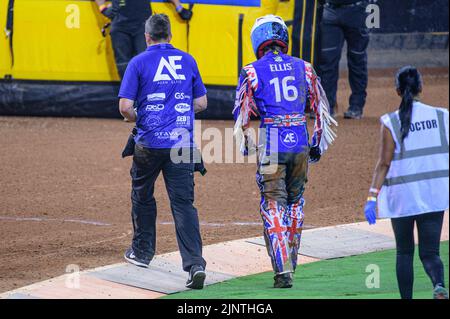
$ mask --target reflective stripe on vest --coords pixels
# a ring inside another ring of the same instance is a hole
[[[389,116],[392,127],[397,140],[401,145],[402,152],[394,154],[393,161],[433,155],[444,154],[449,152],[449,147],[446,136],[445,129],[444,114],[441,110],[436,110],[439,124],[440,134],[441,146],[419,149],[408,151],[404,151],[404,145],[401,141],[401,128],[398,120],[394,113],[390,114]],[[385,178],[384,186],[391,186],[415,182],[433,179],[449,177],[449,169],[445,170],[440,170],[421,173],[389,178]]]
[[[387,178],[384,183],[383,185],[386,186],[391,186],[409,183],[427,180],[439,178],[442,178],[449,177],[449,170],[437,170],[439,171],[434,171],[422,173],[408,175],[391,178]]]
[[[440,131],[441,146],[420,149],[408,151],[403,151],[399,153],[394,153],[393,161],[424,156],[440,154],[449,153],[449,147],[445,133],[444,113],[440,110],[436,110],[437,114]],[[390,119],[396,138],[399,143],[401,142],[401,129],[400,124],[395,115],[395,112],[389,115]],[[401,148],[404,148],[403,142]]]

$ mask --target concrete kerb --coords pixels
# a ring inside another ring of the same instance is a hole
[[[11,298],[15,299],[38,298],[86,299],[93,298],[117,298],[152,299],[166,295],[164,293],[138,288],[134,286],[101,279],[96,274],[122,268],[126,269],[127,263],[112,264],[83,271],[77,274],[67,274],[0,294],[0,299]],[[204,247],[204,255],[208,263],[208,270],[222,276],[217,282],[231,278],[250,275],[265,272],[271,270],[270,262],[264,247],[248,242],[260,240],[260,236],[254,238],[242,239],[210,245]],[[373,227],[364,222],[311,229],[305,230],[305,234],[328,230],[349,232],[353,229],[393,238],[391,227],[389,220],[381,220]],[[181,268],[181,258],[178,251],[157,256],[158,260]],[[449,215],[446,211],[442,236],[441,240],[449,240]],[[313,258],[300,254],[300,263],[304,264],[321,260],[321,258]],[[80,287],[76,286],[78,279]]]

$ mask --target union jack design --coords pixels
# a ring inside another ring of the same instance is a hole
[[[268,118],[264,118],[264,124],[271,125],[274,127],[288,127],[305,125],[306,123],[306,118],[304,115],[298,114],[292,114],[290,115],[279,115]]]
[[[286,216],[287,234],[290,252],[292,265],[295,272],[297,264],[299,248],[300,248],[301,237],[304,219],[304,215],[303,208],[305,202],[303,198],[300,198],[300,200],[294,204],[288,205]]]
[[[258,87],[258,79],[255,68],[254,68],[252,64],[243,67],[243,69],[246,73],[251,84],[253,90],[256,91]]]
[[[267,248],[274,264],[276,273],[293,272],[289,243],[287,234],[288,228],[285,222],[285,215],[286,211],[284,207],[280,206],[275,200],[267,200],[267,203],[263,197],[261,207],[261,214],[264,222],[266,241],[269,244]]]
[[[236,124],[242,126],[240,127],[244,129],[248,128],[250,123],[250,119],[252,115],[256,116],[258,111],[257,107],[254,100],[254,93],[258,87],[258,78],[255,69],[251,64],[243,68],[243,73],[245,76],[239,89],[237,93],[235,109],[233,112],[234,113],[238,112],[240,120]]]
[[[310,99],[310,108],[315,114],[314,134],[313,135],[312,146],[316,146],[320,144],[321,139],[322,135],[322,120],[321,113],[319,109],[319,93],[317,87],[318,78],[313,68],[310,63],[305,63],[305,70],[306,78],[308,85],[308,91]]]
[[[330,108],[328,100],[318,77],[310,63],[305,63],[305,72],[308,85],[308,93],[310,100],[311,110],[316,114],[316,119],[314,129],[314,133],[311,146],[319,146],[322,154],[326,151],[336,138],[336,134],[331,127],[332,125],[337,126],[338,124],[335,119],[333,119],[329,112]]]
[[[255,68],[250,64],[242,69],[241,80],[236,95],[236,99],[235,106],[233,111],[236,121],[234,128],[234,135],[242,153],[245,154],[248,152],[248,140],[245,134],[250,125],[251,116],[257,116],[258,110],[254,98],[254,93],[258,87],[258,79]]]

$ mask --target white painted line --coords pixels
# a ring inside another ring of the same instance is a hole
[[[200,222],[200,225],[206,227],[222,227],[233,226],[248,227],[259,226],[263,226],[263,222],[241,222],[221,223],[216,223]],[[159,225],[174,225],[174,222],[159,222]],[[304,225],[303,228],[305,229],[309,229],[314,228],[317,226],[309,225]]]
[[[112,226],[112,224],[98,221],[78,219],[62,219],[42,217],[24,217],[4,216],[0,216],[0,220],[13,221],[22,221],[29,222],[27,221],[36,222],[65,222],[83,224],[97,226]],[[222,223],[204,222],[200,222],[200,225],[204,227],[214,227],[218,228],[230,226],[248,227],[261,226],[264,224],[261,222],[240,222]],[[174,225],[174,222],[159,222],[158,224],[163,226],[170,225],[170,226]],[[316,227],[312,225],[304,225],[303,229],[309,229]]]
[[[111,224],[106,223],[102,222],[89,220],[69,219],[58,219],[54,218],[38,217],[18,217],[0,216],[0,220],[19,221],[26,221],[47,222],[52,221],[61,222],[65,222],[76,223],[92,225],[97,226],[111,226]]]

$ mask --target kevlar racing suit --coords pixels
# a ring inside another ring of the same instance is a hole
[[[296,269],[304,216],[303,207],[305,202],[303,196],[307,179],[308,163],[317,161],[335,137],[334,132],[329,128],[329,124],[337,124],[328,113],[328,102],[315,72],[310,64],[300,59],[275,51],[270,51],[260,59],[242,69],[238,86],[234,114],[236,122],[235,135],[243,153],[248,153],[251,144],[247,134],[251,115],[259,115],[261,119],[259,138],[257,149],[258,163],[256,178],[261,194],[260,212],[264,223],[264,235],[269,256],[270,256],[275,274],[292,273]],[[304,111],[308,102],[316,115],[316,119],[312,143],[310,144]]]

